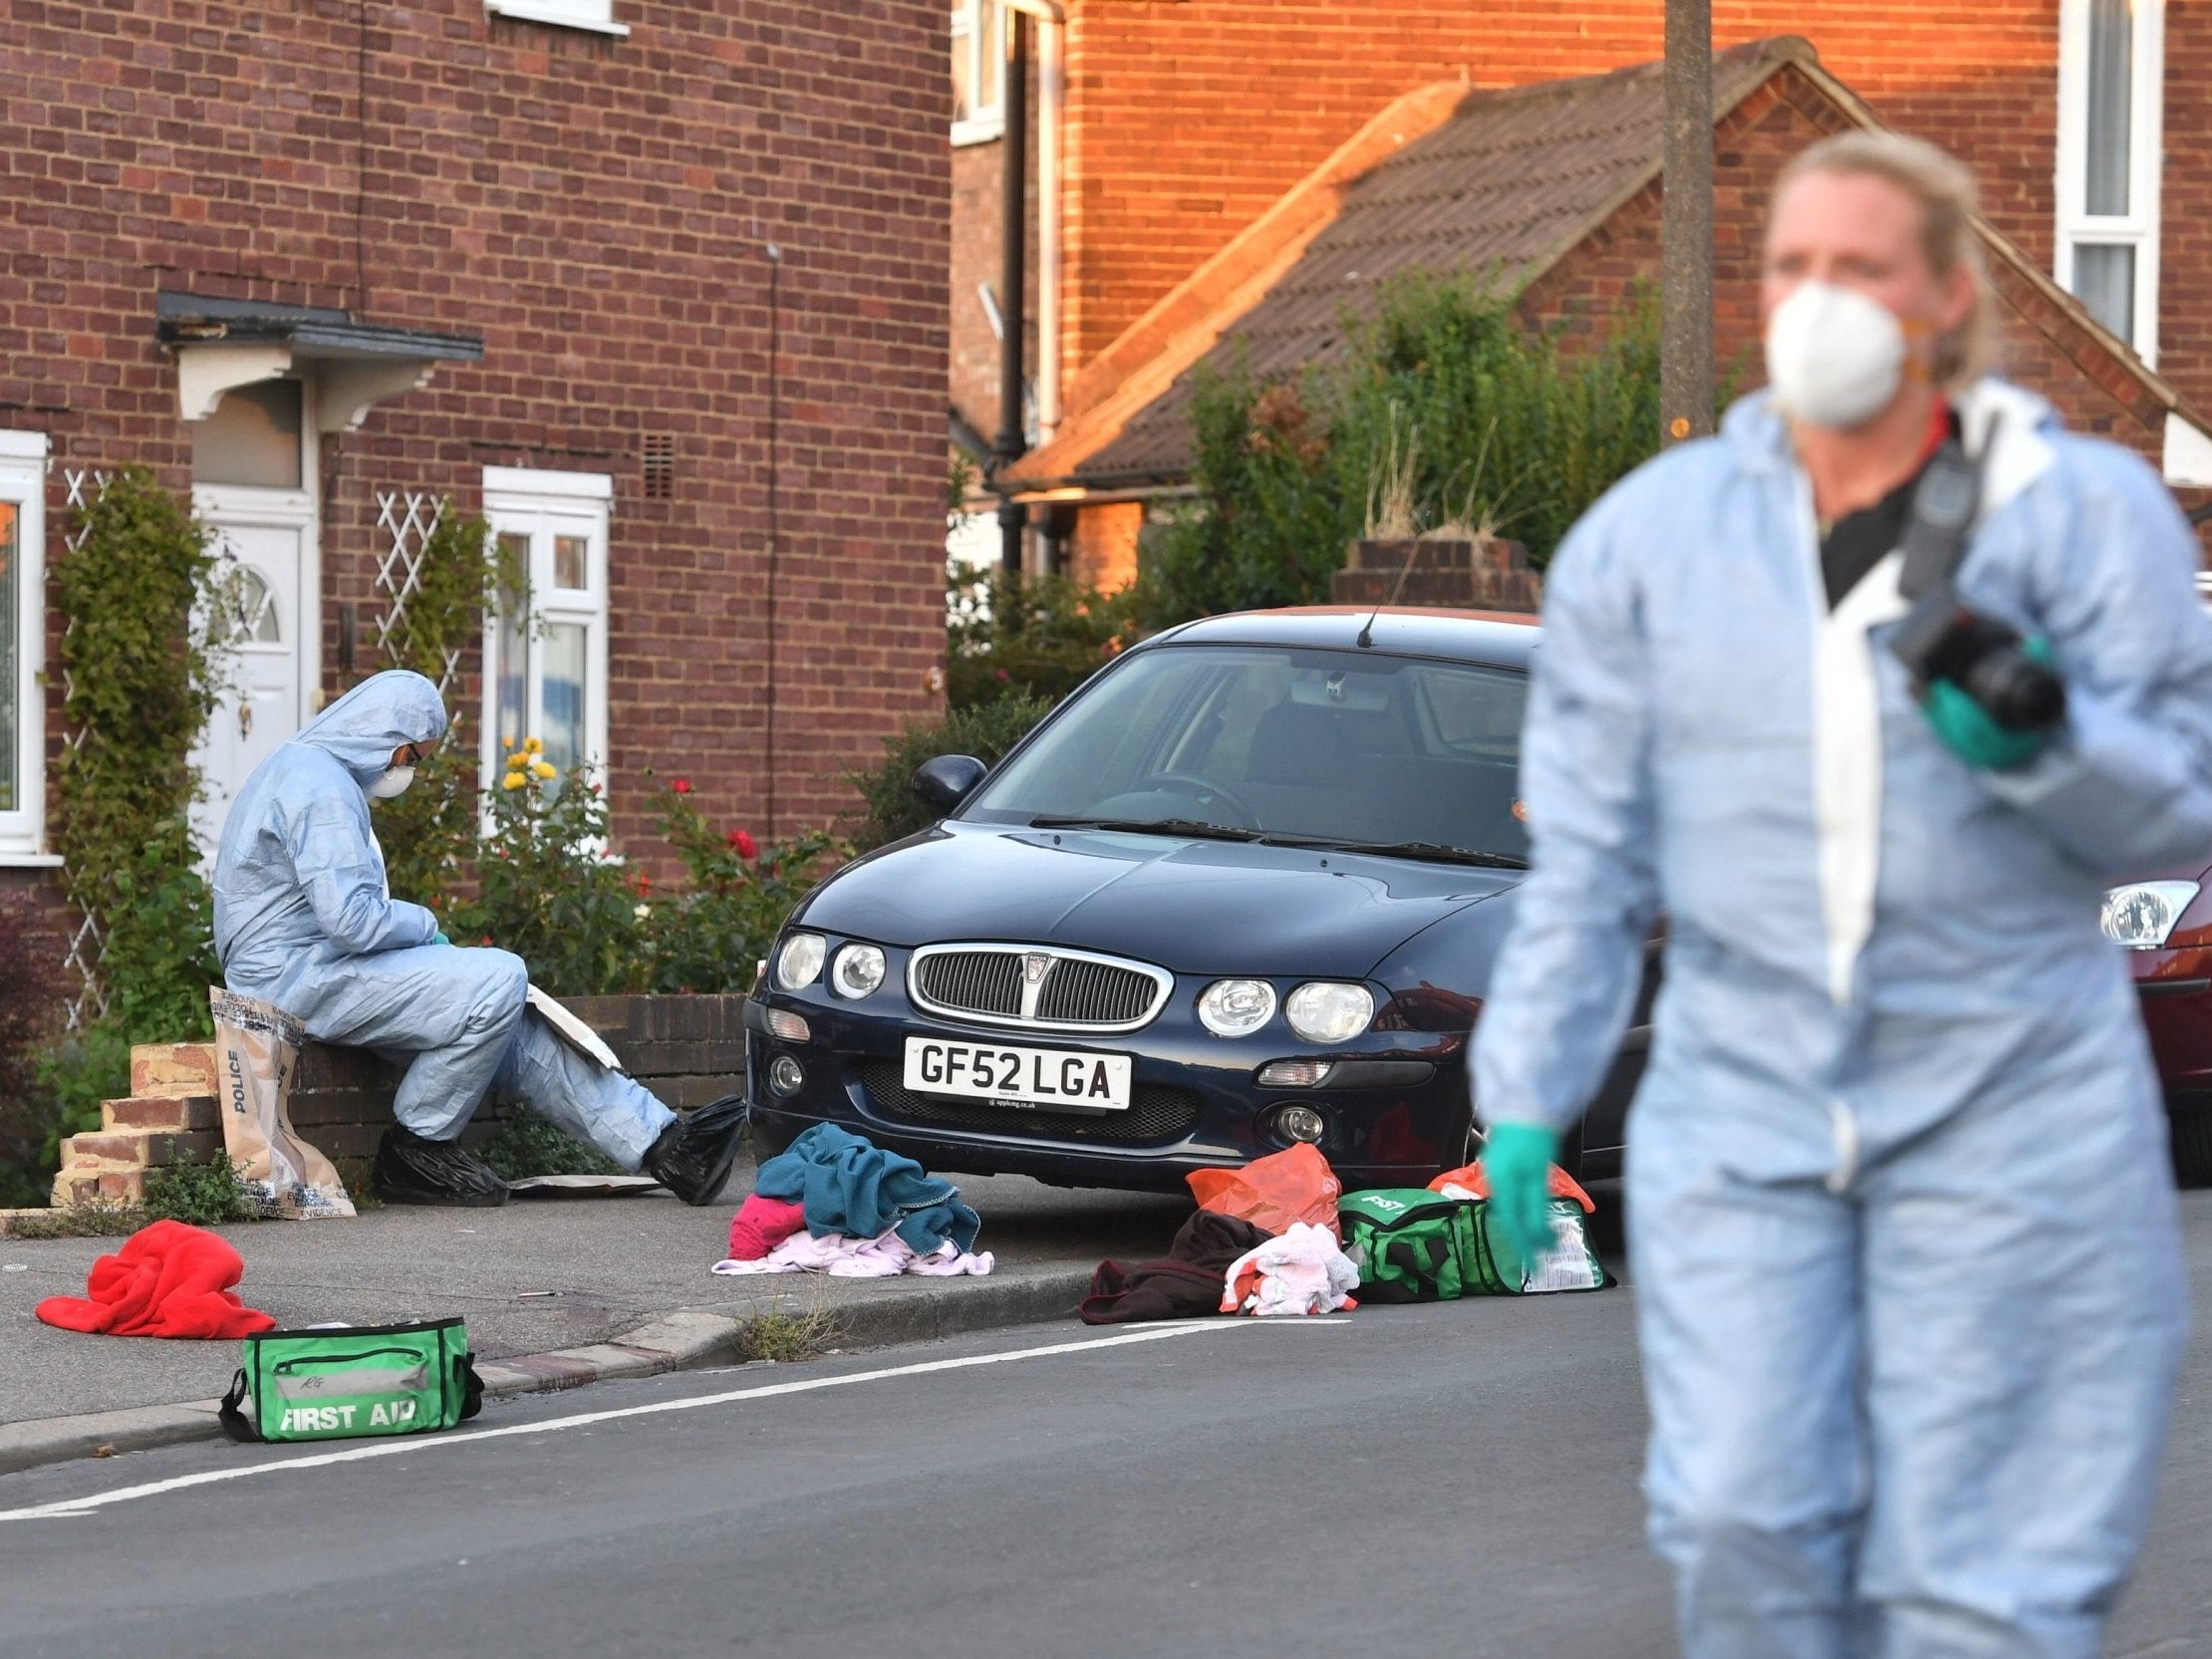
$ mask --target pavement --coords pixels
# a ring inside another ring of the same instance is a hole
[[[500,1210],[372,1209],[351,1222],[263,1223],[220,1229],[245,1258],[241,1297],[288,1326],[335,1320],[359,1325],[461,1315],[494,1397],[728,1360],[748,1322],[764,1311],[823,1308],[838,1320],[832,1345],[854,1349],[1051,1317],[1069,1317],[1099,1259],[1163,1255],[1191,1203],[1173,1197],[1055,1189],[1018,1177],[961,1179],[962,1192],[984,1219],[977,1246],[996,1255],[996,1270],[986,1278],[850,1281],[811,1275],[718,1277],[708,1268],[725,1254],[729,1218],[751,1183],[752,1165],[740,1165],[720,1202],[692,1209],[658,1191],[624,1198],[515,1200]],[[0,1473],[107,1449],[125,1451],[219,1435],[212,1408],[239,1363],[237,1342],[177,1342],[78,1334],[40,1324],[32,1310],[46,1295],[83,1293],[90,1265],[120,1240],[0,1240]]]
[[[993,1656],[1263,1659],[1290,1652],[1452,1653],[1474,1659],[1658,1659],[1675,1652],[1669,1581],[1645,1543],[1637,1479],[1645,1430],[1628,1289],[1361,1310],[1330,1320],[1209,1320],[1097,1330],[1066,1321],[919,1343],[888,1353],[611,1382],[582,1394],[510,1398],[454,1434],[295,1447],[179,1446],[112,1462],[79,1461],[0,1478],[0,1646],[57,1659],[138,1652],[211,1659],[268,1643],[272,1622],[329,1659],[417,1651],[545,1656],[768,1654],[798,1659],[893,1651],[912,1659]],[[2148,1550],[2110,1630],[2109,1659],[2171,1659],[2212,1649],[2212,1322],[2200,1317]],[[2212,1286],[2212,1194],[2184,1203],[2195,1283]]]

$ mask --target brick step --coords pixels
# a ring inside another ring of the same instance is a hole
[[[212,1043],[187,1043],[183,1044],[138,1044],[132,1049],[132,1098],[213,1096],[219,1092],[217,1050]]]
[[[143,1129],[94,1131],[65,1138],[59,1145],[63,1172],[99,1172],[133,1168],[158,1168],[185,1161],[201,1162],[223,1147],[222,1135],[213,1128],[183,1132]]]
[[[140,1096],[104,1102],[102,1132],[140,1130],[215,1130],[221,1127],[214,1096],[203,1094],[183,1096]]]
[[[51,1207],[58,1210],[94,1205],[138,1205],[143,1202],[146,1171],[142,1168],[97,1171],[75,1171],[65,1168],[55,1177],[50,1196]]]

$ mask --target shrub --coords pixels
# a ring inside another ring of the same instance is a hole
[[[541,1175],[602,1175],[616,1173],[616,1166],[597,1151],[525,1107],[516,1107],[511,1115],[504,1117],[478,1150],[485,1163],[504,1180],[513,1181]]]
[[[62,1019],[63,948],[43,925],[26,898],[0,899],[0,1208],[20,1208],[45,1204],[54,1170],[54,1150],[61,1127],[53,1093],[38,1082],[39,1057]]]
[[[95,918],[107,943],[100,977],[116,992],[110,1012],[138,1041],[180,1040],[212,1034],[205,989],[213,964],[211,907],[187,816],[200,786],[188,756],[219,694],[235,622],[236,601],[203,532],[180,500],[160,488],[145,469],[132,465],[114,475],[79,517],[77,548],[54,566],[55,599],[67,623],[59,648],[64,721],[74,735],[55,760],[53,826],[68,898]]]
[[[993,764],[1043,718],[1052,705],[1042,698],[1015,694],[970,707],[954,707],[941,719],[909,722],[899,734],[881,739],[887,755],[874,769],[847,773],[847,779],[861,795],[863,805],[854,822],[853,844],[864,852],[928,827],[939,815],[911,792],[908,783],[917,766],[941,754],[967,754]]]
[[[1321,601],[1352,540],[1372,531],[1399,537],[1455,524],[1495,530],[1521,540],[1540,569],[1579,514],[1658,445],[1658,311],[1650,294],[1640,295],[1591,343],[1560,329],[1530,329],[1513,314],[1512,301],[1468,280],[1413,275],[1385,285],[1373,317],[1347,320],[1344,356],[1290,381],[1256,382],[1241,366],[1200,374],[1193,410],[1197,505],[1152,540],[1138,597],[1140,619],[1155,628],[1220,611]]]
[[[1108,595],[1057,576],[1014,578],[995,566],[988,573],[950,585],[948,617],[948,701],[955,708],[975,707],[1014,693],[1053,702],[1076,688],[1134,639],[1136,601],[1130,593]]]
[[[415,782],[405,795],[375,803],[376,833],[385,855],[391,894],[443,913],[448,888],[465,877],[478,835],[477,754],[466,734],[465,710],[455,705],[445,737],[417,763]],[[388,646],[392,663],[442,683],[448,659],[480,634],[483,617],[500,589],[521,587],[517,555],[502,552],[483,517],[457,513],[449,500],[443,502],[423,547],[417,585]]]
[[[219,1150],[200,1163],[187,1161],[149,1172],[145,1179],[143,1212],[148,1221],[169,1219],[193,1226],[211,1228],[259,1219],[241,1179],[240,1168]]]
[[[644,894],[608,848],[609,816],[603,789],[578,768],[561,777],[543,757],[540,740],[532,736],[508,752],[507,767],[488,796],[491,826],[476,857],[477,895],[450,910],[447,932],[457,940],[493,944],[520,955],[529,965],[532,981],[554,995],[611,994],[648,989],[654,976],[642,926],[650,913]]]
[[[851,849],[823,832],[808,832],[786,842],[758,846],[742,828],[720,829],[698,807],[681,778],[667,790],[658,829],[687,866],[688,886],[649,903],[656,989],[737,993],[751,988],[757,963],[764,958],[789,912],[838,859],[850,856]]]

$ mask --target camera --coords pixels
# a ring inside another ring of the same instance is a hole
[[[2057,674],[2030,652],[2017,630],[1978,614],[1961,604],[1954,588],[1947,582],[1921,595],[1892,638],[1892,651],[1913,676],[1916,691],[1923,692],[1937,679],[1947,679],[1957,685],[2001,726],[2014,732],[2035,733],[2050,730],[2064,719],[2067,708],[2066,686]]]

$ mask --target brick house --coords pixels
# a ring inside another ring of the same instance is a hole
[[[1062,25],[1040,24],[1034,116],[1061,156],[1052,187],[1031,208],[1032,266],[1056,274],[1055,291],[1033,299],[1055,337],[1036,341],[1035,437],[1048,445],[1117,394],[1168,333],[1198,310],[1248,309],[1362,170],[1451,121],[1462,97],[1609,73],[1658,58],[1664,8],[1637,0],[1602,0],[1567,8],[1489,0],[1067,0]],[[1724,354],[1744,340],[1749,257],[1765,184],[1784,153],[1838,124],[1869,120],[1934,138],[1975,166],[1989,221],[2018,283],[2042,275],[2030,332],[2094,331],[2094,362],[2049,383],[2073,419],[2092,418],[2098,380],[2133,383],[2155,402],[2212,409],[2212,236],[2193,216],[2212,204],[2212,108],[2199,92],[2212,65],[2212,7],[2199,0],[1929,0],[1925,3],[1714,0],[1718,48],[1789,34],[1807,38],[1801,60],[1720,131],[1720,344]],[[1130,560],[1134,513],[1076,480],[1070,450],[1059,444],[1018,469],[1031,497],[1087,489],[1071,552],[1078,570],[1111,575]],[[2188,419],[2168,433],[2159,417],[2137,439],[2177,485],[2212,483],[2212,461]],[[1604,234],[1618,248],[1658,226],[1655,173]],[[978,310],[956,288],[951,319],[956,360],[980,353]],[[1302,231],[1264,252],[1246,234],[1302,201]],[[955,241],[982,264],[994,223],[956,220]],[[955,13],[989,11],[994,0],[953,0]],[[956,127],[956,168],[970,164]]]
[[[620,837],[646,829],[643,768],[691,775],[701,803],[762,835],[822,824],[851,803],[840,777],[906,715],[941,705],[944,317],[948,189],[946,19],[937,0],[701,7],[668,0],[417,0],[269,8],[193,0],[109,5],[13,0],[0,14],[0,881],[21,884],[49,865],[41,768],[64,733],[39,672],[59,639],[40,577],[64,552],[68,508],[110,468],[138,461],[183,492],[250,570],[254,602],[240,632],[241,685],[214,718],[203,758],[217,801],[326,698],[375,667],[438,498],[484,513],[530,564],[531,586],[458,664],[447,693],[488,759],[499,731],[541,733],[557,756],[605,765]]]

